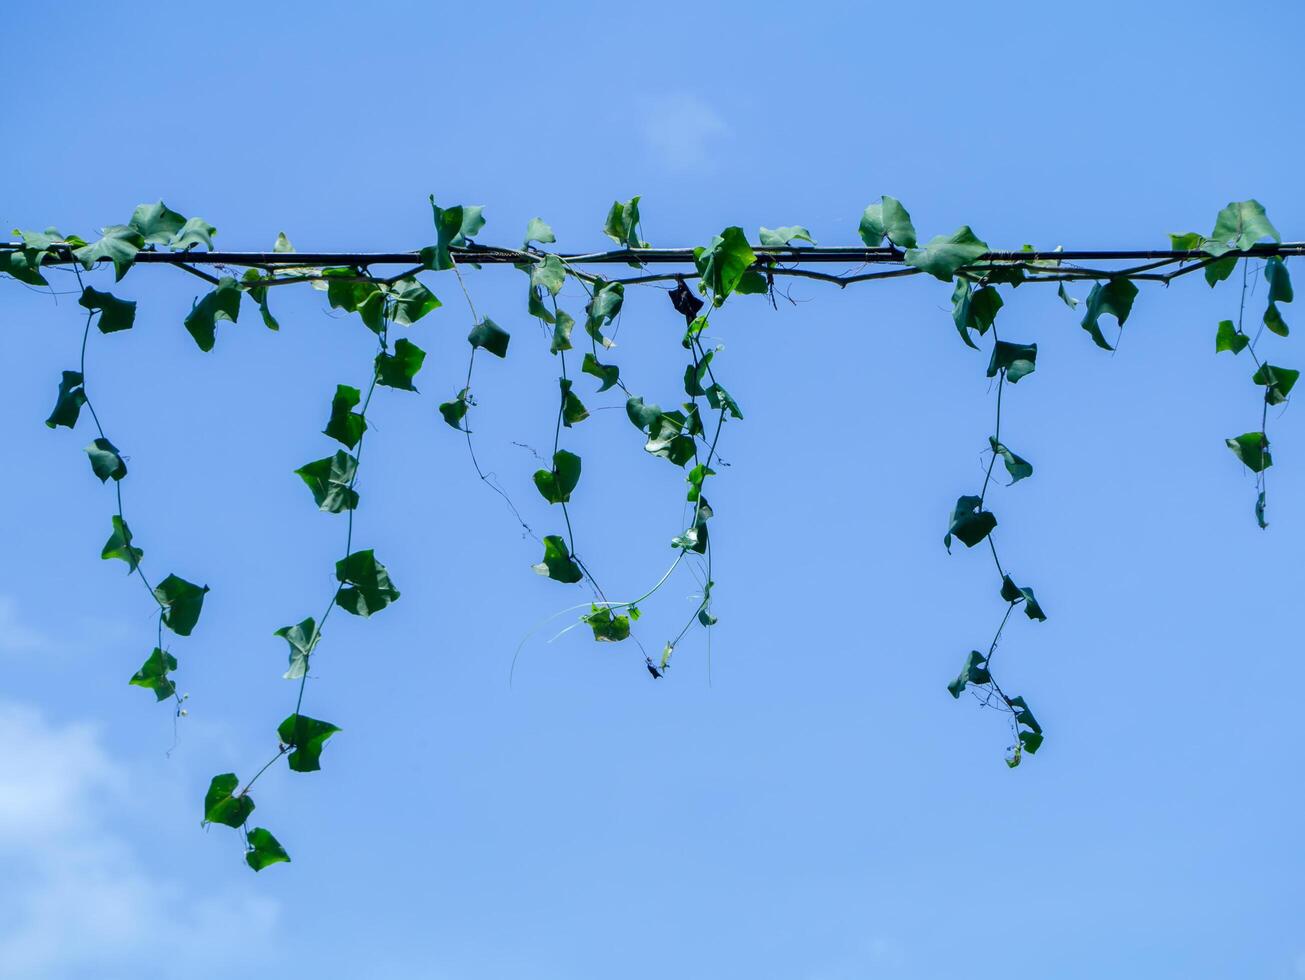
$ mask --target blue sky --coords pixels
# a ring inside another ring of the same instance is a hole
[[[1096,350],[1052,290],[1008,292],[1001,336],[1039,344],[1038,372],[1007,392],[1002,433],[1037,473],[993,497],[1005,563],[1036,589],[1050,619],[1012,622],[1001,647],[1003,685],[1026,694],[1049,735],[1038,757],[1008,772],[1003,720],[945,692],[967,650],[987,642],[1002,611],[985,555],[940,544],[952,502],[978,485],[993,405],[985,358],[958,343],[945,285],[921,278],[844,291],[800,283],[778,311],[745,296],[712,318],[716,366],[748,417],[727,430],[713,501],[717,626],[709,655],[701,633],[681,646],[669,678],[652,683],[631,651],[544,632],[527,643],[510,690],[511,655],[534,623],[583,596],[530,573],[537,554],[435,411],[462,384],[468,314],[448,273],[427,277],[446,304],[410,332],[429,354],[415,395],[383,389],[374,401],[355,537],[388,564],[403,599],[369,621],[331,620],[304,710],[341,725],[313,776],[275,770],[258,783],[258,814],[295,859],[254,876],[226,828],[198,829],[208,777],[261,765],[294,698],[274,629],[318,610],[330,593],[344,524],[316,511],[292,469],[332,450],[320,431],[335,384],[366,382],[373,340],[356,319],[331,316],[319,292],[275,296],[282,331],[266,332],[251,307],[202,355],[180,324],[200,283],[172,270],[139,268],[114,291],[141,302],[135,330],[92,338],[88,383],[112,439],[131,456],[125,507],[148,564],[212,586],[199,629],[173,644],[190,704],[174,751],[170,711],[124,683],[152,646],[151,605],[137,584],[97,558],[113,506],[80,452],[90,434],[44,427],[60,370],[75,367],[82,320],[74,298],[5,287],[8,560],[0,577],[0,973],[26,978],[279,976],[480,978],[696,977],[855,978],[1048,977],[1303,977],[1298,561],[1305,524],[1305,444],[1293,410],[1271,412],[1270,531],[1254,527],[1253,481],[1222,444],[1260,418],[1246,359],[1213,354],[1214,324],[1237,311],[1236,286],[1143,286],[1117,355]],[[610,202],[642,193],[645,236],[656,245],[701,245],[723,227],[804,223],[822,244],[853,243],[861,209],[884,192],[902,199],[925,237],[968,223],[993,245],[1164,247],[1168,231],[1207,231],[1226,202],[1256,196],[1286,238],[1305,238],[1300,100],[1279,77],[1295,60],[1305,12],[1288,3],[1250,12],[1216,3],[1001,9],[942,3],[917,12],[860,4],[459,5],[236,2],[151,8],[29,5],[3,14],[10,85],[0,222],[90,234],[153,199],[214,222],[224,248],[266,248],[283,229],[301,249],[420,247],[434,240],[426,198],[487,205],[484,240],[515,244],[532,215],[553,223],[562,247],[597,248]],[[593,418],[567,436],[587,468],[573,511],[584,553],[616,594],[640,591],[666,565],[681,516],[682,474],[643,453],[616,399],[582,379]],[[468,276],[478,307],[514,333],[510,359],[477,366],[479,451],[542,532],[556,522],[528,481],[551,437],[556,367],[527,315],[520,273],[488,269]],[[654,400],[674,401],[683,368],[678,319],[660,292],[630,292],[618,337],[623,376]],[[694,607],[687,575],[646,606],[640,634],[655,649]],[[1290,338],[1263,346],[1275,363],[1299,364]]]

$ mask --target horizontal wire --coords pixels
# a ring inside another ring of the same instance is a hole
[[[148,249],[137,252],[133,261],[140,264],[219,265],[269,268],[294,268],[332,266],[363,268],[375,265],[424,266],[420,251],[386,252],[323,252],[157,251]],[[569,254],[469,244],[448,248],[457,261],[473,264],[531,264],[553,253],[568,265],[632,264],[637,265],[696,265],[693,248],[625,248],[602,252]],[[1107,250],[988,251],[966,265],[966,269],[992,263],[1015,263],[1021,265],[1085,261],[1142,261],[1173,262],[1211,260],[1211,254],[1198,250]],[[905,264],[905,252],[893,247],[753,247],[758,266],[765,268],[775,264]],[[1305,256],[1305,241],[1277,244],[1256,245],[1248,249],[1227,251],[1223,257]],[[71,261],[73,247],[57,244],[50,249],[57,261]],[[22,250],[23,242],[0,243],[0,251]],[[1101,270],[1100,276],[1119,274]],[[1052,265],[1042,266],[1049,272],[1056,268]],[[1096,277],[1091,271],[1082,278]]]

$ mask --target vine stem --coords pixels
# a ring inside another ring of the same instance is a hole
[[[82,389],[84,403],[89,411],[100,439],[111,444],[102,425],[99,415],[87,390],[86,379],[86,366],[89,338],[95,310],[88,310],[80,347],[79,372],[82,378]],[[167,652],[163,646],[163,628],[166,606],[158,597],[143,570],[140,561],[135,559],[130,550],[131,544],[127,542],[128,555],[134,559],[130,562],[131,570],[140,580],[158,609],[156,647],[167,657]],[[116,514],[123,529],[130,527],[125,519],[122,496],[121,479],[114,478]],[[172,697],[176,706],[174,717],[174,749],[176,742],[176,719],[180,717],[183,709],[184,699],[178,694],[175,682],[172,682]],[[84,296],[86,287],[75,262],[70,265]]]

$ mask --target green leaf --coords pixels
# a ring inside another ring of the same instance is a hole
[[[1284,262],[1280,257],[1274,256],[1267,259],[1264,271],[1266,281],[1269,286],[1268,299],[1269,303],[1282,302],[1292,302],[1294,294],[1288,270]]]
[[[706,499],[699,494],[698,504],[694,513],[694,522],[692,526],[672,539],[671,545],[675,548],[694,552],[698,554],[705,554],[707,550],[708,538],[707,520],[713,516],[713,511]]]
[[[707,379],[707,374],[714,353],[708,350],[702,358],[686,366],[684,374],[684,390],[691,397],[702,396],[706,393],[702,383]]]
[[[423,249],[421,257],[426,267],[435,270],[446,270],[455,267],[449,250],[451,246],[462,246],[484,226],[483,206],[458,206],[446,209],[438,208],[432,194],[430,199],[437,236],[437,245]]]
[[[137,686],[153,691],[158,702],[173,696],[176,690],[175,683],[167,676],[168,672],[177,669],[178,663],[175,657],[156,647],[141,667],[129,680],[130,685]]]
[[[143,550],[132,546],[132,534],[127,524],[120,516],[115,514],[111,517],[112,527],[112,533],[102,549],[101,559],[119,559],[127,563],[129,571],[135,571],[143,555]]]
[[[1036,753],[1043,743],[1044,737],[1041,732],[1027,731],[1019,731],[1019,737],[1020,744],[1022,749],[1031,755]]]
[[[1094,285],[1087,300],[1085,314],[1080,326],[1088,332],[1098,346],[1106,350],[1114,349],[1106,340],[1100,329],[1099,322],[1100,316],[1108,314],[1115,317],[1121,330],[1131,310],[1134,299],[1138,292],[1137,286],[1126,278],[1113,278],[1104,285],[1098,283]]]
[[[736,419],[742,419],[743,415],[737,403],[724,387],[718,383],[714,383],[705,389],[705,396],[710,406],[719,411],[723,409],[731,416]]]
[[[568,379],[562,377],[559,381],[561,398],[562,425],[568,428],[589,417],[589,412],[578,397],[572,392],[572,382]]]
[[[120,480],[127,475],[127,467],[118,450],[109,440],[101,437],[96,439],[86,447],[85,451],[88,455],[94,473],[103,483],[109,479]]]
[[[336,578],[342,585],[336,596],[336,603],[351,614],[367,617],[396,601],[401,595],[392,584],[385,566],[375,560],[373,551],[368,549],[355,552],[336,563]]]
[[[694,248],[695,261],[703,283],[711,295],[716,306],[721,305],[725,299],[738,285],[743,275],[757,259],[740,226],[731,226],[715,237],[707,247]]]
[[[421,368],[426,356],[425,352],[405,338],[395,341],[393,353],[383,352],[378,354],[375,363],[378,384],[394,388],[417,392],[411,381]]]
[[[1268,404],[1275,405],[1286,401],[1300,374],[1298,370],[1280,367],[1264,363],[1255,373],[1252,379],[1255,384],[1266,386],[1265,400]]]
[[[661,407],[653,403],[645,403],[640,396],[632,396],[627,399],[626,407],[627,415],[632,423],[642,431],[647,432],[662,414]]]
[[[145,243],[167,245],[186,223],[186,218],[179,213],[168,208],[161,200],[152,204],[140,204],[134,211],[128,225],[139,233]]]
[[[529,268],[531,285],[544,289],[552,296],[556,296],[564,284],[566,277],[566,269],[561,260],[555,255],[550,254],[536,262]]]
[[[1031,589],[1017,586],[1009,575],[1005,575],[1002,582],[1001,596],[1005,601],[1013,603],[1023,601],[1025,605],[1025,611],[1028,618],[1045,621],[1046,617]]]
[[[25,248],[23,249],[0,249],[0,272],[8,275],[21,282],[35,286],[48,286],[49,284],[40,271],[44,253],[33,249]]]
[[[1272,458],[1268,446],[1268,440],[1265,434],[1257,431],[1248,433],[1226,440],[1227,447],[1253,472],[1259,473],[1272,465]]]
[[[601,380],[599,392],[606,391],[618,383],[620,370],[618,365],[602,365],[592,353],[586,353],[583,360],[581,369],[583,373],[589,374]]]
[[[536,573],[564,583],[571,584],[581,581],[583,577],[581,570],[572,558],[565,542],[562,537],[555,535],[544,536],[544,556],[542,562],[531,566]]]
[[[1042,729],[1030,711],[1023,697],[1016,697],[1008,700],[1008,705],[1012,708],[1017,724],[1025,726],[1035,733],[1042,734]]]
[[[339,309],[349,312],[360,312],[370,301],[374,304],[377,298],[383,295],[380,286],[369,280],[358,281],[364,274],[361,270],[351,267],[332,267],[321,270],[327,281],[327,298],[332,309]]]
[[[202,218],[193,217],[188,219],[185,223],[168,242],[169,248],[174,251],[188,251],[201,244],[206,250],[212,250],[213,246],[212,237],[217,233],[217,229]]]
[[[213,777],[205,797],[204,806],[204,823],[216,823],[235,828],[241,828],[255,808],[252,798],[244,794],[237,796],[232,795],[240,783],[235,773],[225,773]]]
[[[1249,343],[1249,337],[1238,331],[1232,320],[1221,320],[1218,325],[1216,336],[1216,353],[1229,350],[1236,354],[1240,353]]]
[[[533,242],[548,244],[555,243],[556,239],[553,229],[539,217],[535,217],[529,220],[523,245],[523,249]]]
[[[1205,237],[1194,231],[1182,234],[1170,233],[1169,237],[1172,251],[1200,251]]]
[[[971,300],[971,313],[974,325],[980,334],[985,334],[994,323],[998,312],[1004,304],[999,292],[995,287],[989,285],[982,287],[975,291]]]
[[[1058,294],[1060,299],[1072,310],[1078,306],[1080,300],[1068,294],[1063,282],[1058,287]]]
[[[78,421],[81,407],[87,401],[83,386],[83,376],[80,372],[70,371],[63,371],[55,407],[45,423],[49,427],[64,426],[72,429]]]
[[[281,862],[290,862],[290,857],[274,836],[264,828],[253,828],[247,835],[247,849],[245,855],[246,862],[254,871],[260,871],[269,865]]]
[[[310,655],[320,638],[315,621],[311,616],[294,626],[286,626],[275,631],[274,635],[284,637],[290,646],[289,667],[284,675],[284,679],[298,679],[306,673]]]
[[[1010,450],[1006,446],[990,436],[989,441],[994,453],[1002,458],[1005,466],[1012,479],[1012,485],[1020,480],[1032,476],[1033,468],[1030,463]]]
[[[630,248],[643,248],[646,244],[638,239],[638,228],[640,221],[639,204],[640,196],[636,196],[625,202],[614,202],[609,212],[604,225],[603,233],[618,245]]]
[[[541,469],[534,474],[534,481],[544,499],[552,504],[569,502],[571,493],[578,483],[581,472],[581,457],[564,450],[560,450],[553,455],[552,471]]]
[[[607,282],[596,288],[590,301],[586,306],[586,331],[594,340],[606,348],[614,347],[614,343],[603,335],[602,328],[607,324],[614,322],[622,309],[624,294],[624,284],[617,282]]]
[[[886,236],[893,245],[902,248],[914,249],[917,244],[916,233],[909,214],[897,199],[884,195],[880,203],[868,205],[861,219],[859,231],[863,242],[870,248],[879,247]]]
[[[954,284],[952,296],[952,315],[959,334],[964,343],[971,348],[978,350],[977,346],[970,337],[969,330],[973,328],[972,303],[972,288],[969,282],[963,279],[957,279]]]
[[[278,727],[278,735],[282,744],[294,748],[288,757],[289,769],[298,772],[308,772],[320,770],[320,756],[326,740],[341,730],[333,724],[296,713],[286,718]]]
[[[943,281],[950,281],[958,270],[989,251],[988,245],[976,237],[969,226],[963,226],[949,236],[935,236],[923,249],[917,248],[908,249],[905,254],[905,262]]]
[[[997,341],[994,346],[986,376],[990,378],[995,377],[999,371],[1005,371],[1007,381],[1014,383],[1034,371],[1037,353],[1037,344],[1028,345]]]
[[[209,351],[214,347],[216,322],[220,320],[237,321],[240,307],[241,291],[234,278],[223,276],[216,288],[192,304],[192,311],[185,317],[184,324],[202,351]]]
[[[1206,264],[1203,271],[1204,277],[1211,289],[1219,282],[1227,279],[1235,269],[1238,259],[1237,255],[1229,255]]]
[[[248,269],[242,277],[240,285],[258,304],[263,321],[268,330],[279,331],[279,322],[272,313],[268,301],[268,287],[263,284],[266,280],[256,269]]]
[[[986,665],[986,658],[979,651],[971,651],[967,658],[961,671],[956,678],[947,685],[949,692],[958,700],[968,684],[981,685],[991,683],[991,677]]]
[[[553,324],[555,320],[554,314],[543,304],[540,289],[532,285],[528,288],[527,303],[528,313],[549,324]]]
[[[607,607],[591,606],[591,613],[581,618],[592,628],[595,641],[612,642],[619,642],[628,638],[630,634],[630,621],[627,615],[614,615],[611,609]]]
[[[144,244],[144,239],[140,232],[129,226],[116,225],[104,228],[102,237],[94,242],[75,249],[73,253],[87,271],[92,270],[98,261],[111,261],[115,269],[115,281],[120,281],[130,267],[140,249]]]
[[[510,337],[509,333],[500,327],[487,316],[482,321],[474,326],[468,337],[468,341],[474,347],[482,348],[501,358],[506,358]]]
[[[971,495],[963,495],[958,500],[953,513],[948,531],[944,538],[945,547],[950,551],[951,541],[954,536],[968,547],[972,547],[985,539],[997,524],[995,516],[990,512],[981,509],[982,501],[980,497]]]
[[[461,424],[468,410],[469,404],[469,389],[463,387],[457,395],[454,400],[440,404],[437,408],[447,424],[460,431],[466,431]]]
[[[1258,493],[1254,511],[1259,529],[1265,529],[1268,527],[1265,516],[1266,501],[1265,496],[1265,492],[1262,490]]]
[[[695,445],[692,437],[682,433],[689,418],[684,413],[677,411],[659,413],[650,423],[648,429],[649,437],[644,449],[651,454],[665,458],[678,466],[684,466],[695,455]]]
[[[308,487],[320,510],[332,513],[338,513],[356,508],[359,500],[359,494],[351,488],[356,476],[358,460],[341,449],[332,456],[310,462],[294,471]]]
[[[170,573],[153,591],[155,597],[163,608],[163,624],[176,634],[184,636],[190,635],[201,613],[205,595],[209,590],[208,586],[198,586]]]
[[[92,311],[97,311],[101,314],[97,326],[102,333],[109,333],[131,328],[133,324],[137,305],[135,301],[122,300],[107,292],[103,292],[86,286],[78,302],[80,306]]]
[[[367,428],[366,419],[360,414],[351,410],[361,402],[361,392],[356,388],[345,385],[338,385],[332,402],[330,417],[323,433],[352,449],[358,444]]]
[[[702,486],[707,476],[715,475],[715,471],[703,464],[696,464],[689,472],[685,479],[690,484],[686,500],[692,502],[698,501],[701,495]]]
[[[1269,221],[1262,205],[1254,199],[1242,202],[1232,202],[1219,212],[1209,240],[1204,249],[1211,254],[1220,254],[1209,249],[1213,242],[1237,250],[1246,250],[1265,239],[1275,242],[1281,242],[1279,234]]]
[[[1276,304],[1270,303],[1267,307],[1263,316],[1263,320],[1265,327],[1278,336],[1287,336],[1289,333],[1289,329]]]
[[[775,229],[761,227],[759,233],[759,242],[764,247],[784,247],[794,240],[805,241],[811,245],[817,244],[807,229],[801,226],[783,226]]]
[[[553,317],[554,329],[552,339],[550,343],[550,353],[559,353],[563,351],[572,349],[571,336],[575,320],[563,310],[558,309],[555,317]]]
[[[407,278],[399,281],[391,287],[391,295],[393,299],[393,318],[395,323],[405,326],[411,325],[442,305],[436,296],[423,284],[415,278]]]

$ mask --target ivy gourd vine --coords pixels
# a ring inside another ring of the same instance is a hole
[[[617,246],[610,251],[569,254],[545,250],[557,237],[542,218],[530,220],[520,247],[485,246],[474,241],[487,223],[481,206],[431,206],[436,242],[413,253],[297,253],[283,233],[269,252],[220,252],[213,247],[216,227],[157,203],[138,206],[126,224],[106,227],[94,241],[60,232],[16,230],[17,240],[0,244],[0,273],[32,288],[49,288],[48,273],[74,275],[85,314],[76,369],[63,370],[48,427],[75,429],[85,407],[96,433],[85,449],[94,477],[115,489],[111,531],[100,557],[124,561],[158,607],[153,649],[127,681],[171,702],[175,719],[187,714],[174,675],[181,665],[164,640],[164,630],[185,638],[196,628],[209,587],[172,574],[152,585],[124,512],[122,488],[129,458],[110,440],[89,393],[88,354],[93,325],[105,336],[132,329],[138,305],[85,282],[83,274],[111,265],[116,283],[137,265],[166,264],[203,280],[209,287],[181,321],[202,352],[214,349],[221,324],[237,322],[245,297],[255,304],[267,329],[280,329],[269,302],[273,289],[302,283],[324,291],[329,308],[356,315],[377,342],[365,388],[340,383],[331,395],[323,434],[343,448],[294,468],[319,510],[346,524],[334,588],[322,612],[272,632],[290,647],[286,678],[294,684],[294,709],[276,727],[275,752],[243,785],[233,771],[213,776],[203,803],[203,821],[239,831],[247,864],[256,871],[291,858],[267,828],[250,826],[253,785],[283,757],[297,774],[319,771],[324,748],[341,727],[303,713],[310,669],[334,609],[369,618],[401,597],[374,549],[355,549],[354,526],[362,452],[377,387],[413,392],[427,353],[406,337],[391,340],[391,328],[411,326],[443,305],[419,276],[451,273],[471,315],[466,378],[460,389],[436,408],[441,419],[463,437],[477,478],[501,497],[542,556],[532,570],[562,585],[583,585],[590,600],[561,611],[603,643],[633,642],[650,677],[663,679],[679,646],[696,624],[712,635],[714,578],[707,485],[723,465],[718,446],[728,423],[745,419],[739,404],[717,377],[723,347],[707,342],[711,314],[733,296],[761,295],[775,304],[777,278],[804,278],[840,286],[924,274],[950,285],[953,325],[967,348],[991,343],[985,375],[992,387],[994,416],[982,485],[958,497],[943,538],[943,546],[988,547],[1003,608],[992,640],[968,653],[947,689],[955,699],[966,693],[1007,715],[1013,737],[1005,761],[1013,768],[1043,745],[1044,731],[1024,699],[1004,692],[992,668],[1002,635],[1017,607],[1033,622],[1047,619],[1034,590],[1002,564],[994,537],[999,522],[989,504],[999,458],[1013,487],[1034,475],[1033,465],[1008,445],[1002,418],[1018,383],[1036,373],[1038,345],[999,338],[1002,289],[1051,282],[1067,308],[1083,307],[1080,325],[1097,347],[1113,351],[1104,318],[1124,328],[1142,283],[1166,283],[1199,270],[1212,288],[1241,269],[1237,317],[1221,319],[1215,330],[1215,351],[1250,354],[1253,384],[1263,389],[1257,427],[1224,441],[1255,478],[1254,519],[1267,528],[1268,409],[1287,403],[1300,371],[1270,362],[1259,350],[1265,330],[1281,338],[1290,333],[1281,308],[1294,298],[1286,260],[1305,253],[1305,242],[1284,243],[1258,201],[1233,202],[1218,212],[1211,234],[1171,234],[1168,250],[994,250],[967,225],[921,244],[907,208],[888,195],[866,208],[858,224],[861,246],[821,248],[802,225],[759,229],[754,243],[735,225],[695,249],[654,247],[644,240],[639,197],[613,203],[601,230]],[[563,442],[568,432],[591,417],[576,386],[583,374],[597,382],[596,394],[618,390],[646,453],[685,472],[684,520],[669,537],[670,563],[634,600],[610,599],[583,553],[572,502],[583,475],[583,459]],[[538,323],[558,371],[551,454],[530,481],[559,519],[542,538],[527,524],[508,489],[478,461],[473,434],[477,353],[507,358],[512,334],[477,308],[463,270],[511,264],[527,276],[526,314]],[[659,287],[685,326],[679,340],[685,356],[680,407],[665,409],[632,388],[628,366],[613,362],[616,333],[630,286]],[[642,610],[686,562],[700,585],[683,627],[650,654],[635,629]],[[584,351],[575,370],[577,317],[562,307],[568,281],[583,290]],[[1246,302],[1260,279],[1267,285],[1266,307],[1255,330],[1247,330]],[[606,277],[592,268],[624,264],[633,273]],[[1068,283],[1093,283],[1082,302],[1069,293]],[[843,264],[849,271],[828,274],[812,266]],[[400,266],[393,276],[376,275],[377,266]]]

